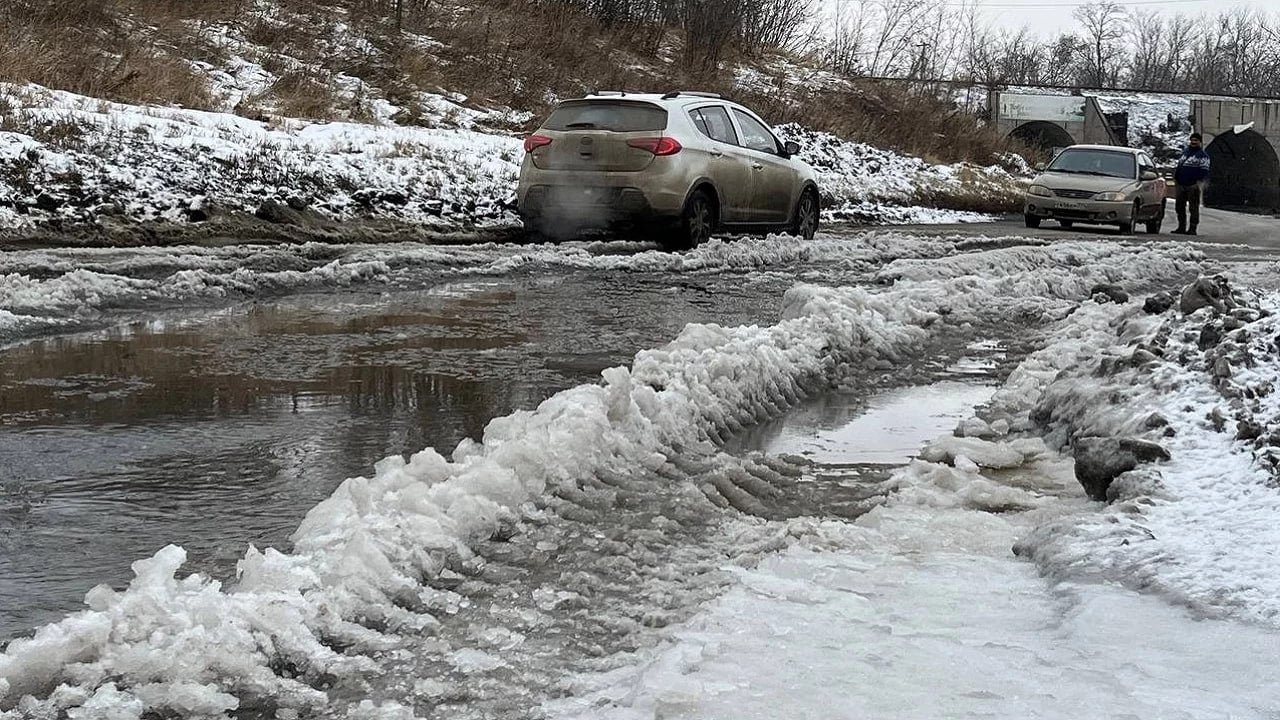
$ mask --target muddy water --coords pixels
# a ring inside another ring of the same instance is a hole
[[[628,363],[636,350],[665,343],[688,322],[771,322],[788,278],[682,278],[678,285],[661,276],[614,277],[585,273],[469,282],[404,292],[353,292],[307,295],[220,310],[164,315],[94,333],[29,342],[0,351],[0,642],[80,607],[84,592],[100,582],[122,585],[131,577],[129,564],[172,542],[189,550],[188,568],[230,578],[247,545],[284,547],[303,514],[347,477],[363,474],[380,458],[432,446],[448,453],[463,437],[479,438],[488,420],[537,403],[557,390],[597,379],[602,368]]]

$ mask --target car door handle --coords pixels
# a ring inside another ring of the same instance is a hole
[[[759,163],[753,162],[751,165],[752,169],[755,170],[760,171],[758,170],[763,170],[764,166],[763,165]]]
[[[714,157],[723,157],[724,153],[718,149],[713,149],[708,152]]]

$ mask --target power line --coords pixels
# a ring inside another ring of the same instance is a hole
[[[1004,2],[988,3],[977,0],[973,2],[957,2],[942,3],[947,7],[987,9],[1016,9],[1071,8],[1094,4],[1097,0],[1074,2],[1041,2],[1019,3]],[[1217,0],[1113,0],[1112,4],[1123,7],[1132,6],[1166,6],[1217,2]]]

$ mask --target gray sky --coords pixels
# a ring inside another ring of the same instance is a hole
[[[1084,0],[980,0],[984,13],[993,26],[1013,28],[1026,25],[1040,35],[1051,36],[1076,26],[1071,14],[1078,5],[1086,4]],[[1156,10],[1164,13],[1197,15],[1207,12],[1213,13],[1236,7],[1251,7],[1262,10],[1280,10],[1280,0],[1116,0],[1119,4],[1134,10]]]

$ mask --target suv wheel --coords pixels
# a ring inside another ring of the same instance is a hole
[[[819,222],[819,203],[815,192],[807,188],[802,194],[797,206],[791,229],[791,233],[806,240],[812,240],[816,234]]]
[[[687,200],[678,228],[679,237],[676,249],[692,249],[710,239],[717,226],[718,214],[714,203],[709,193],[705,190],[698,190]]]

